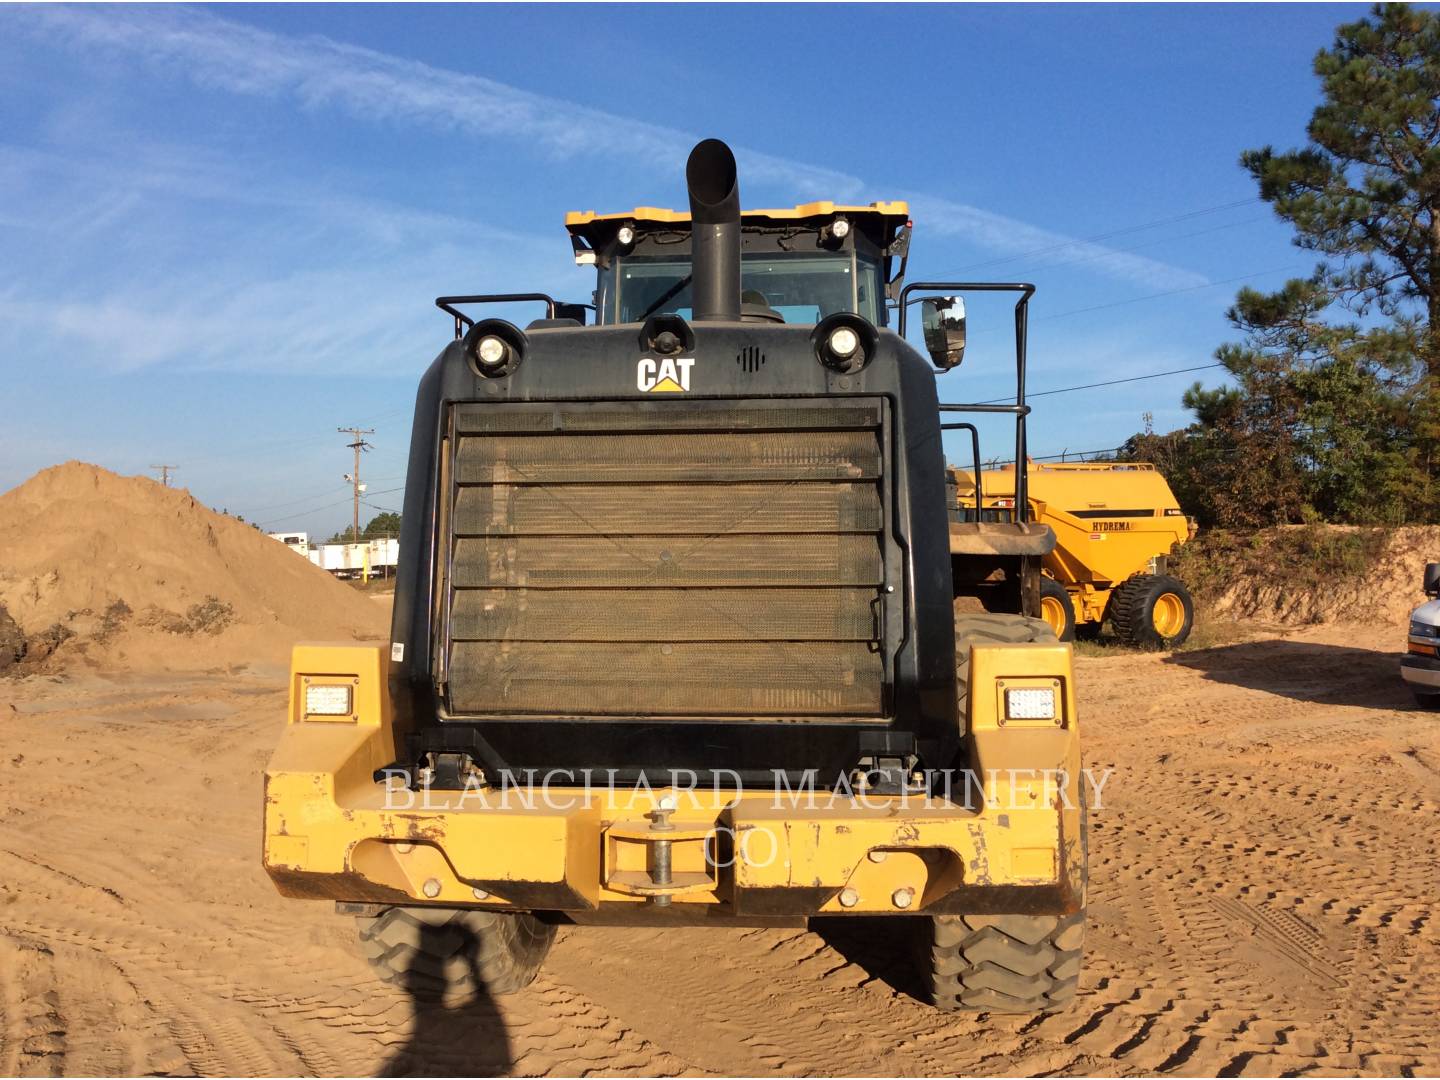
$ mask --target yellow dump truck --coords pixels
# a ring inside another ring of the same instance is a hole
[[[1062,640],[1096,635],[1107,618],[1120,639],[1140,648],[1173,648],[1187,639],[1194,623],[1194,601],[1184,584],[1168,572],[1168,556],[1194,536],[1194,523],[1185,516],[1163,475],[1150,463],[1085,462],[1081,463],[1031,463],[1027,471],[1031,517],[1055,530],[1056,545],[1043,559],[1044,576],[1041,582],[1041,614]],[[973,470],[950,469],[952,520],[1008,520],[1016,502],[1014,467],[981,471],[978,493]]]
[[[361,948],[379,977],[419,994],[476,986],[501,994],[533,979],[559,925],[772,926],[865,916],[880,953],[917,954],[936,1007],[1034,1013],[1064,1006],[1079,980],[1086,893],[1085,816],[1072,655],[1040,617],[1040,559],[1055,537],[1020,508],[1012,522],[951,523],[946,510],[942,420],[949,413],[1008,411],[990,404],[940,404],[936,378],[961,362],[966,292],[990,291],[1014,303],[1017,390],[1024,386],[1027,283],[902,283],[910,225],[904,203],[741,211],[733,154],[707,139],[689,157],[690,213],[647,207],[567,218],[576,263],[596,273],[592,307],[533,293],[439,298],[456,334],[421,378],[414,414],[391,636],[383,646],[299,646],[293,656],[288,716],[265,778],[264,867],[285,896],[331,901],[356,919]],[[524,301],[545,306],[525,328],[475,308]],[[924,352],[905,340],[905,311],[913,304],[924,330]],[[1016,445],[1024,446],[1026,408],[1011,407]],[[690,969],[677,938],[674,972]]]

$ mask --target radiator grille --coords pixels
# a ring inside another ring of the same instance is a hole
[[[458,715],[875,717],[883,714],[885,667],[880,638],[883,587],[882,406],[851,400],[832,407],[806,402],[466,405],[454,409],[453,494],[445,649],[450,710]]]

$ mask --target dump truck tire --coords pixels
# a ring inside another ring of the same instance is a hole
[[[1194,614],[1193,600],[1183,583],[1169,575],[1135,574],[1116,589],[1111,602],[1111,620],[1117,637],[1139,649],[1164,649],[1177,647],[1187,639],[1193,626]]]
[[[1049,577],[1041,576],[1040,599],[1042,616],[1060,641],[1073,641],[1075,637],[1076,621],[1074,605],[1067,591],[1060,583]]]
[[[1428,692],[1414,690],[1412,692],[1417,706],[1423,709],[1432,710],[1440,710],[1440,693]]]
[[[524,988],[535,978],[554,939],[555,927],[529,914],[466,910],[392,907],[373,917],[357,918],[360,949],[381,981],[404,988],[413,995],[438,999],[451,989],[469,993],[509,994]]]

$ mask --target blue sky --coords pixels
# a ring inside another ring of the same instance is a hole
[[[586,299],[591,278],[572,263],[562,224],[565,210],[684,205],[683,159],[697,137],[722,136],[739,151],[744,203],[779,207],[814,198],[910,200],[916,227],[910,276],[1033,280],[1031,392],[1204,364],[1231,334],[1222,314],[1241,284],[1270,287],[1311,267],[1236,163],[1245,147],[1299,145],[1318,94],[1311,58],[1362,5],[1197,6],[263,6],[0,8],[0,490],[72,457],[133,474],[165,461],[200,499],[271,527],[329,533],[349,521],[345,424],[376,428],[364,466],[374,507],[399,507],[414,383],[451,332],[431,301],[442,293],[530,290]],[[1139,428],[1147,410],[1161,431],[1187,422],[1178,397],[1195,374],[1035,399],[1030,448],[1038,454],[1112,447]],[[966,365],[941,381],[942,400],[985,400],[1009,391],[1008,323],[1001,306],[974,302]],[[1008,457],[995,430],[986,452]]]

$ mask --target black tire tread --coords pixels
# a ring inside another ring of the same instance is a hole
[[[1151,599],[1167,592],[1177,593],[1187,602],[1193,622],[1193,600],[1182,582],[1170,575],[1157,575],[1139,573],[1131,576],[1115,589],[1110,602],[1110,620],[1117,637],[1134,647],[1148,649],[1171,648],[1183,642],[1190,630],[1189,623],[1175,639],[1162,639],[1152,625],[1149,612]]]
[[[461,909],[390,907],[376,916],[356,918],[360,950],[380,981],[440,997],[449,989],[476,992],[476,968],[489,994],[509,994],[526,987],[536,976],[555,936],[555,928],[530,914]],[[462,951],[467,941],[478,941],[477,955],[468,959]]]
[[[1440,693],[1423,691],[1416,689],[1412,691],[1417,707],[1429,710],[1440,710]]]
[[[1064,1008],[1075,996],[1082,961],[1085,908],[1081,910],[1067,916],[993,915],[952,915],[931,917],[924,965],[928,972],[932,1003],[943,1011],[978,1010],[997,1013],[1037,1014]],[[969,646],[986,643],[1056,642],[1057,637],[1044,619],[1002,614],[965,614],[956,616],[957,678],[962,718],[967,714]],[[1088,848],[1082,805],[1082,849]]]
[[[967,720],[970,649],[975,644],[1053,642],[1058,640],[1046,620],[1021,615],[1000,613],[967,613],[955,615],[957,694],[958,713],[963,727]]]
[[[1002,1013],[1040,1013],[1062,1008],[1074,997],[1082,960],[1084,910],[1067,916],[934,916],[930,955],[932,1003],[944,1011],[974,1009]]]

